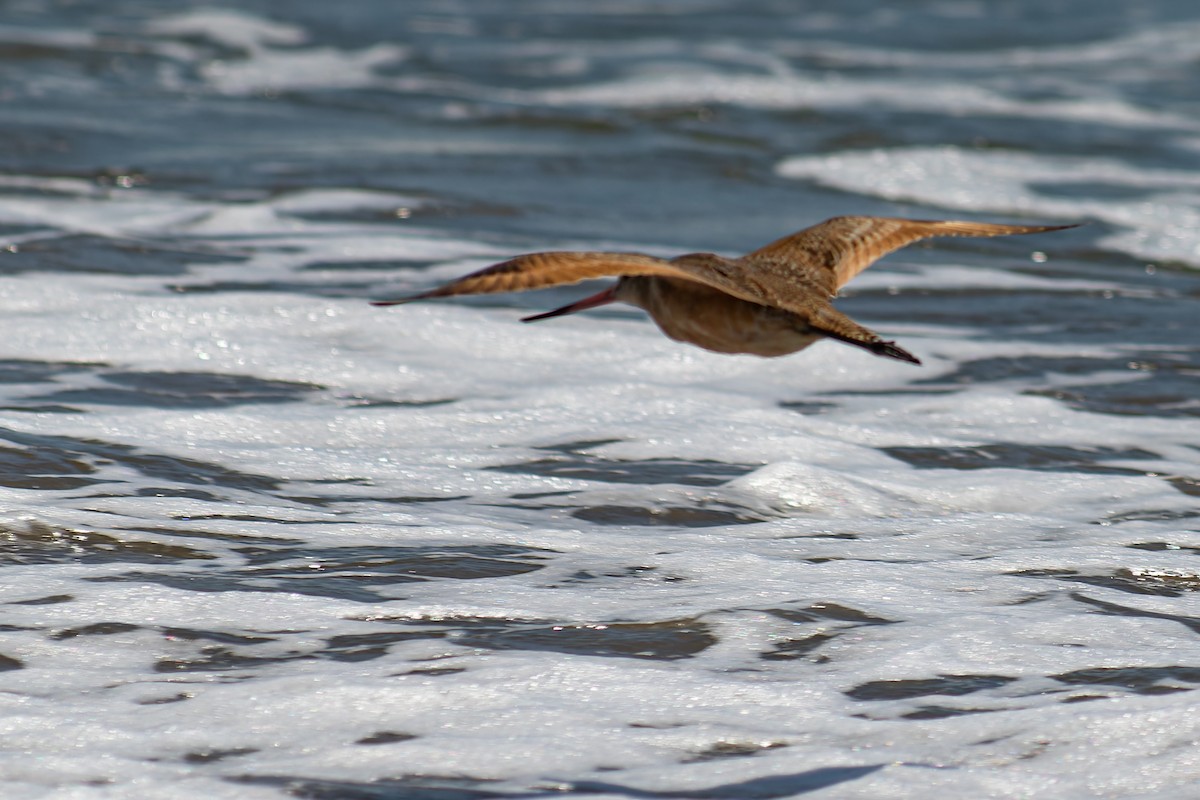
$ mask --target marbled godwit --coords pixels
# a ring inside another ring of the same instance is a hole
[[[876,354],[918,364],[918,358],[840,313],[830,302],[841,286],[882,256],[921,239],[933,237],[983,237],[1044,232],[1074,227],[994,224],[962,221],[932,221],[860,216],[834,217],[736,259],[708,253],[685,254],[668,260],[637,253],[607,252],[543,252],[524,255],[486,268],[432,290],[404,298],[372,303],[381,307],[430,298],[530,290],[610,276],[620,277],[613,286],[567,306],[522,319],[528,323],[619,301],[645,309],[668,337],[720,353],[743,353],[772,357],[798,352],[824,336],[854,345]]]

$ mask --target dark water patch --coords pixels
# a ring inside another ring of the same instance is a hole
[[[140,705],[161,705],[184,701],[191,699],[195,696],[193,693],[186,692],[182,692],[173,695],[157,698],[136,701]]]
[[[355,744],[368,745],[376,745],[400,743],[418,738],[415,734],[387,731],[380,731],[356,740]]]
[[[110,635],[130,632],[140,630],[142,626],[134,624],[119,622],[101,622],[55,632],[49,637],[53,640],[65,640],[81,636]]]
[[[920,386],[914,383],[903,387],[896,387],[869,389],[853,389],[839,390],[825,393],[824,396],[844,398],[855,397],[901,396],[929,396],[950,395],[957,392],[958,388],[934,387]]]
[[[158,497],[183,498],[207,501],[216,501],[222,499],[215,494],[204,490],[175,487],[144,487],[137,490],[133,495],[139,497]]]
[[[765,752],[788,746],[785,742],[776,741],[758,742],[720,741],[696,753],[692,757],[684,759],[682,763],[694,763],[758,755]]]
[[[29,272],[78,273],[121,275],[154,275],[173,276],[185,274],[194,266],[241,263],[245,259],[239,256],[196,250],[183,250],[144,240],[120,239],[82,234],[70,234],[62,236],[25,242],[0,258],[0,274],[12,275]]]
[[[316,658],[311,653],[296,651],[276,655],[262,656],[247,655],[225,646],[208,646],[200,649],[199,653],[191,658],[161,658],[154,663],[153,670],[158,673],[177,673],[238,671],[255,672],[264,667],[302,660],[310,660]]]
[[[408,582],[402,578],[392,578],[373,580],[367,575],[360,579],[350,578],[332,578],[291,583],[252,580],[235,574],[184,572],[159,573],[140,571],[135,571],[117,575],[83,579],[99,583],[122,582],[155,584],[185,591],[200,592],[247,592],[290,593],[313,596],[332,597],[365,603],[384,602],[395,599],[376,591],[373,587]]]
[[[770,661],[795,660],[810,657],[812,653],[825,644],[837,638],[841,634],[830,632],[816,633],[805,637],[785,639],[775,643],[774,649],[759,654],[760,659]],[[818,662],[828,661],[827,657],[818,656],[811,659]]]
[[[0,410],[7,411],[31,414],[76,414],[83,413],[85,409],[57,404],[21,404],[19,405],[8,405],[0,406]]]
[[[22,489],[66,491],[96,484],[101,482],[100,478],[86,477],[96,472],[96,468],[86,461],[72,457],[51,447],[35,446],[25,448],[0,447],[0,486]]]
[[[1155,695],[1194,690],[1196,684],[1200,684],[1200,667],[1173,666],[1157,667],[1136,667],[1103,667],[1084,669],[1050,676],[1055,680],[1068,685],[1100,685],[1117,686],[1142,695]],[[1187,687],[1176,684],[1193,684]]]
[[[277,517],[249,514],[189,514],[172,515],[173,519],[181,521],[210,521],[215,520],[256,523],[271,523],[277,525],[315,525],[326,524],[326,520],[319,520],[305,519],[299,520],[281,519]],[[255,540],[264,539],[276,537],[246,537]]]
[[[373,660],[387,655],[392,644],[414,640],[442,639],[446,637],[447,631],[423,629],[333,636],[327,639],[322,647],[315,650],[307,646],[280,651],[277,647],[269,653],[254,652],[254,647],[283,641],[285,636],[303,631],[282,631],[270,636],[172,628],[162,630],[163,635],[175,642],[201,642],[196,654],[185,657],[164,658],[155,664],[157,672],[192,672],[245,670],[301,660],[323,659],[349,663]]]
[[[1019,337],[1043,342],[1082,341],[1102,341],[1118,330],[1143,324],[1149,306],[1144,299],[1120,297],[1100,289],[1070,291],[999,287],[908,287],[903,290],[901,300],[888,288],[867,289],[853,288],[853,283],[845,299],[838,306],[853,318],[875,320],[882,324],[891,320],[919,318],[926,324],[960,327],[989,340],[1009,340]],[[918,257],[926,264],[946,262],[949,251],[935,259],[924,253]],[[979,254],[971,254],[971,263],[980,264]],[[1091,324],[1087,327],[1082,321],[1091,315]]]
[[[1154,416],[1167,418],[1200,417],[1200,380],[1190,387],[1174,387],[1147,380],[1137,381],[1042,390],[1030,390],[1024,394],[1055,399],[1075,410],[1122,416]]]
[[[880,451],[919,469],[943,468],[965,470],[996,468],[1008,468],[1040,471],[1073,472],[1100,474],[1144,475],[1144,470],[1109,465],[1101,462],[1116,460],[1143,460],[1161,458],[1157,454],[1138,448],[1080,448],[1067,446],[1031,445],[1016,443],[999,443],[995,444],[966,447],[882,447]]]
[[[960,708],[938,705],[922,705],[915,710],[901,715],[901,718],[911,720],[933,720],[975,714],[992,712],[997,709]]]
[[[941,376],[914,381],[914,385],[935,386],[985,384],[1014,380],[1047,379],[1053,376],[1072,375],[1084,376],[1100,372],[1122,371],[1129,368],[1129,358],[1074,356],[1031,356],[1027,357],[992,357],[963,362],[958,365],[955,371]]]
[[[624,657],[657,660],[676,660],[693,657],[717,642],[707,624],[694,620],[673,620],[663,622],[641,623],[577,624],[541,626],[535,625],[495,628],[486,625],[475,628],[460,629],[452,640],[460,645],[498,650],[530,650],[589,656]]]
[[[1158,190],[1145,187],[1099,181],[1087,181],[1056,183],[1034,181],[1027,184],[1027,188],[1046,197],[1071,199],[1092,202],[1103,200],[1127,201],[1152,197]]]
[[[1200,618],[1139,609],[1099,600],[1073,591],[1069,596],[1075,601],[1088,606],[1096,613],[1112,616],[1158,619],[1179,623],[1196,633],[1200,633]]]
[[[619,438],[606,438],[604,439],[587,439],[540,446],[533,448],[542,451],[566,454],[574,454],[625,441]]]
[[[591,781],[573,783],[570,791],[574,793],[607,793],[634,798],[662,798],[666,800],[697,798],[704,800],[774,800],[817,791],[840,784],[858,780],[883,768],[883,764],[819,768],[800,773],[762,777],[729,784],[722,784],[699,789],[650,791],[610,783]]]
[[[0,384],[23,384],[52,382],[65,375],[77,374],[83,372],[91,372],[108,365],[98,362],[76,362],[38,361],[19,359],[0,359]]]
[[[225,776],[226,781],[245,785],[273,787],[302,800],[491,800],[501,798],[524,798],[562,796],[559,792],[540,791],[535,793],[505,792],[481,788],[493,782],[482,779],[460,778],[440,778],[429,776],[418,776],[362,782],[343,781],[290,776],[257,775]]]
[[[779,661],[807,659],[820,663],[828,662],[828,657],[814,654],[818,649],[841,635],[842,631],[870,625],[892,624],[896,621],[872,615],[854,608],[832,603],[817,603],[801,609],[791,608],[769,608],[763,610],[772,616],[799,624],[826,623],[831,622],[846,623],[834,631],[822,630],[803,636],[783,639],[774,643],[773,649],[759,654],[760,660]]]
[[[1071,386],[1059,386],[1027,390],[1027,395],[1053,398],[1077,410],[1121,416],[1150,416],[1173,418],[1200,416],[1200,353],[1192,349],[1187,351],[1172,351],[1152,350],[1130,354],[1122,358],[1110,360],[1110,370],[1131,370],[1141,375],[1135,379]]]
[[[44,597],[21,601],[10,601],[7,605],[27,605],[31,606],[40,605],[51,605],[74,601],[75,597],[69,594],[59,594]]]
[[[863,778],[883,768],[884,764],[819,768],[800,773],[770,776],[694,789],[651,791],[624,785],[598,781],[556,782],[554,788],[505,791],[489,788],[495,781],[459,777],[411,776],[365,782],[336,781],[288,776],[254,775],[228,776],[225,780],[242,784],[274,787],[302,800],[493,800],[604,795],[650,800],[776,800],[816,791]]]
[[[819,532],[815,533],[808,533],[801,535],[795,535],[780,538],[801,538],[822,539],[845,540],[857,540],[862,538],[862,534],[847,532]]]
[[[236,550],[258,574],[289,575],[318,572],[355,570],[378,575],[401,575],[416,579],[440,578],[469,579],[508,577],[538,570],[544,567],[543,563],[554,551],[544,549],[497,544],[483,545],[414,546],[404,547],[362,546],[339,548],[276,548],[262,547],[240,548]],[[265,567],[283,561],[293,562],[286,565]]]
[[[1200,497],[1200,479],[1192,477],[1178,476],[1173,476],[1166,479],[1171,486],[1178,491],[1186,495],[1191,496]]]
[[[571,490],[563,491],[537,492],[520,493],[510,494],[510,498],[517,500],[521,500],[540,499],[550,497],[564,497],[573,495],[575,492]],[[544,508],[544,506],[529,506],[535,508]]]
[[[862,684],[844,692],[847,696],[857,700],[872,701],[909,699],[934,695],[962,696],[981,691],[998,688],[1017,680],[1013,677],[997,675],[941,675],[936,678],[926,679],[906,679],[873,681]]]
[[[1111,515],[1096,523],[1105,522],[1117,524],[1134,521],[1167,521],[1200,518],[1200,511],[1169,509],[1140,509]]]
[[[32,233],[36,239],[36,237],[43,234],[44,229],[34,224],[22,224],[10,221],[0,223],[0,237],[4,237],[5,240],[12,241],[9,237],[12,237],[18,241],[23,237]],[[14,252],[9,245],[0,249],[0,258],[9,253]],[[0,60],[4,57],[0,55]]]
[[[629,126],[611,115],[598,113],[593,109],[566,110],[550,107],[522,107],[518,108],[490,108],[477,110],[478,121],[482,127],[511,135],[537,129],[601,136],[615,134],[628,131]],[[652,112],[641,109],[622,109],[622,112],[640,118]]]
[[[280,641],[280,637],[175,627],[161,628],[161,633],[165,639],[174,643],[177,647],[186,642],[202,643],[193,657],[161,658],[155,662],[154,671],[161,673],[221,671],[240,670],[314,658],[310,652],[298,649],[262,656],[245,650]]]
[[[571,512],[572,517],[601,525],[694,528],[749,524],[765,522],[767,518],[753,515],[743,509],[732,510],[711,506],[697,506],[693,507],[679,506],[650,507],[605,505],[580,508]]]
[[[1200,575],[1173,575],[1162,573],[1135,573],[1126,569],[1120,569],[1111,574],[1093,575],[1081,574],[1071,569],[1046,569],[1044,570],[1024,570],[1007,573],[1016,576],[1042,578],[1080,583],[1135,594],[1168,597],[1179,597],[1189,592],[1200,590]]]
[[[289,546],[302,545],[305,540],[301,539],[234,533],[217,532],[194,527],[174,528],[163,526],[123,526],[113,528],[119,531],[142,532],[166,536],[203,539],[218,541],[248,544],[250,543],[266,545]]]
[[[252,645],[268,643],[279,640],[273,636],[237,634],[224,631],[218,631],[173,627],[161,628],[161,634],[171,639],[185,641],[210,641],[230,645]]]
[[[381,497],[350,495],[280,495],[281,499],[321,508],[326,508],[342,504],[365,503],[378,503],[396,505],[410,505],[457,501],[470,499],[470,495],[438,496],[409,496]]]
[[[805,415],[819,415],[837,407],[836,403],[821,401],[802,400],[800,401],[782,401],[778,403],[778,407]]]
[[[13,671],[25,668],[24,664],[20,659],[2,654],[0,654],[0,672],[7,671]]]
[[[551,457],[506,465],[491,466],[484,469],[493,471],[612,483],[653,484],[675,484],[695,486],[719,486],[756,469],[761,465],[736,464],[714,461],[659,458],[638,460],[609,459],[585,451],[599,445],[610,444],[613,440],[595,442],[580,442],[536,448],[560,454]]]
[[[337,635],[326,640],[326,646],[321,652],[322,656],[336,661],[356,662],[373,660],[387,655],[392,644],[418,639],[444,638],[445,633],[440,631],[414,630],[405,630],[373,633]]]
[[[211,486],[258,491],[269,491],[279,488],[283,480],[244,472],[197,460],[148,452],[132,446],[98,440],[22,432],[7,428],[0,428],[0,438],[18,446],[19,450],[0,447],[0,485],[9,485],[15,488],[71,488],[98,483],[99,479],[82,477],[96,472],[98,467],[114,463],[149,478],[164,480],[174,484]],[[65,485],[57,486],[55,481],[60,481]]]
[[[667,574],[657,574],[657,567],[635,565],[618,568],[602,572],[587,570],[578,570],[554,585],[559,586],[577,584],[592,581],[608,579],[623,579],[634,578],[643,580],[650,579],[668,583],[676,583],[688,580],[682,576]]]
[[[460,401],[462,398],[406,399],[376,398],[358,395],[338,396],[339,403],[344,407],[351,408],[425,408],[451,404]]]
[[[126,540],[96,532],[58,530],[35,524],[24,530],[0,529],[0,566],[15,565],[71,563],[97,564],[122,563],[154,564],[175,563],[214,559],[215,555],[188,547],[141,540]]]
[[[352,660],[366,660],[383,654],[380,650],[395,642],[416,638],[444,638],[460,646],[493,650],[544,651],[575,655],[638,658],[656,660],[677,660],[693,657],[716,643],[717,639],[706,623],[696,619],[682,619],[647,622],[556,623],[552,621],[482,617],[448,617],[428,619],[400,618],[393,621],[401,626],[400,630],[332,638],[329,642],[330,646],[352,656]]]
[[[1194,555],[1200,555],[1200,546],[1179,545],[1166,542],[1142,542],[1125,545],[1129,548],[1154,552],[1173,552],[1178,551]]]
[[[466,669],[461,667],[429,667],[427,668],[419,668],[400,673],[396,673],[393,677],[399,677],[408,675],[431,676],[438,676],[458,674],[466,671]]]
[[[918,318],[927,323],[960,327],[971,331],[970,337],[993,341],[1033,341],[1043,344],[1112,346],[1178,344],[1194,320],[1194,304],[1181,292],[1189,282],[1162,275],[1150,279],[1139,269],[1100,276],[1101,268],[1083,266],[1091,251],[1065,252],[1053,245],[1062,262],[1075,268],[1075,273],[1055,276],[1100,278],[1103,285],[1085,288],[991,287],[909,287],[897,298],[885,289],[857,290],[842,303],[842,310],[855,318],[882,321]],[[1025,242],[1020,272],[1037,274],[1028,260],[1030,244]],[[1012,261],[991,261],[997,269],[1012,270]],[[969,262],[986,266],[989,262],[979,254],[972,254]],[[935,259],[920,255],[922,263],[935,263]],[[1035,246],[1051,248],[1051,241]],[[1156,353],[1146,351],[1152,361]]]
[[[139,372],[105,372],[99,376],[107,385],[75,389],[66,389],[27,398],[39,402],[126,406],[177,409],[201,409],[228,408],[242,405],[296,402],[325,388],[314,384],[257,378],[252,376],[196,372],[143,371]]]
[[[243,591],[296,594],[335,598],[371,603],[395,599],[379,590],[394,585],[437,579],[470,580],[518,575],[542,569],[547,558],[553,551],[504,545],[451,545],[445,546],[320,548],[259,546],[234,548],[234,553],[243,558],[243,565],[200,572],[173,571],[168,573],[136,572],[84,579],[99,582],[148,582],[192,591],[209,592]]]
[[[382,260],[315,261],[298,268],[300,272],[351,271],[420,271],[444,262],[435,260],[388,259]]]
[[[816,622],[824,620],[831,620],[855,623],[862,625],[892,624],[898,621],[873,615],[855,608],[833,603],[814,603],[803,609],[775,608],[765,609],[766,613],[794,622]]]

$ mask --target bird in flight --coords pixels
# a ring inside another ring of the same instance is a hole
[[[934,221],[864,216],[834,217],[734,259],[710,253],[691,253],[668,259],[637,253],[556,251],[527,254],[490,266],[437,288],[408,297],[374,302],[377,306],[396,305],[422,299],[531,290],[614,276],[619,281],[598,293],[552,311],[523,318],[527,323],[616,302],[624,302],[644,309],[668,337],[719,353],[743,353],[772,358],[796,352],[823,338],[831,338],[882,355],[919,365],[917,357],[839,312],[831,303],[838,290],[879,258],[916,241],[933,237],[983,237],[1038,233],[1076,227],[1072,225],[1014,225],[959,221]]]

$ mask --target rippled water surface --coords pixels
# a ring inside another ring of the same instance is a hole
[[[804,2],[672,0],[170,4],[24,1],[0,7],[0,718],[3,797],[463,799],[570,796],[645,798],[1193,797],[1200,768],[1200,359],[1200,11],[1191,2]],[[667,340],[636,310],[611,308],[524,327],[517,318],[585,295],[586,287],[379,309],[367,305],[541,248],[740,253],[837,213],[1086,225],[1042,236],[932,242],[892,255],[851,284],[838,306],[921,357],[920,368],[827,342],[782,360],[714,355]]]

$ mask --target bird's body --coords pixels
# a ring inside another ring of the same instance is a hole
[[[742,353],[771,357],[794,353],[822,338],[832,338],[893,358],[919,364],[914,356],[842,314],[830,303],[839,288],[880,257],[919,239],[943,236],[983,237],[1044,232],[1072,227],[1011,225],[954,221],[930,221],[872,217],[836,217],[772,243],[737,259],[706,253],[691,253],[667,260],[636,253],[584,252],[547,252],[524,255],[489,267],[433,290],[397,300],[381,301],[375,305],[392,305],[429,298],[538,289],[616,275],[620,280],[605,291],[550,312],[525,318],[526,322],[558,316],[613,302],[624,302],[644,309],[668,337],[720,353]]]
[[[783,356],[800,350],[821,338],[802,316],[786,310],[749,302],[696,282],[666,277],[635,276],[621,278],[613,291],[615,299],[645,310],[669,338],[701,347],[714,352],[730,354],[751,354],[764,357]]]

